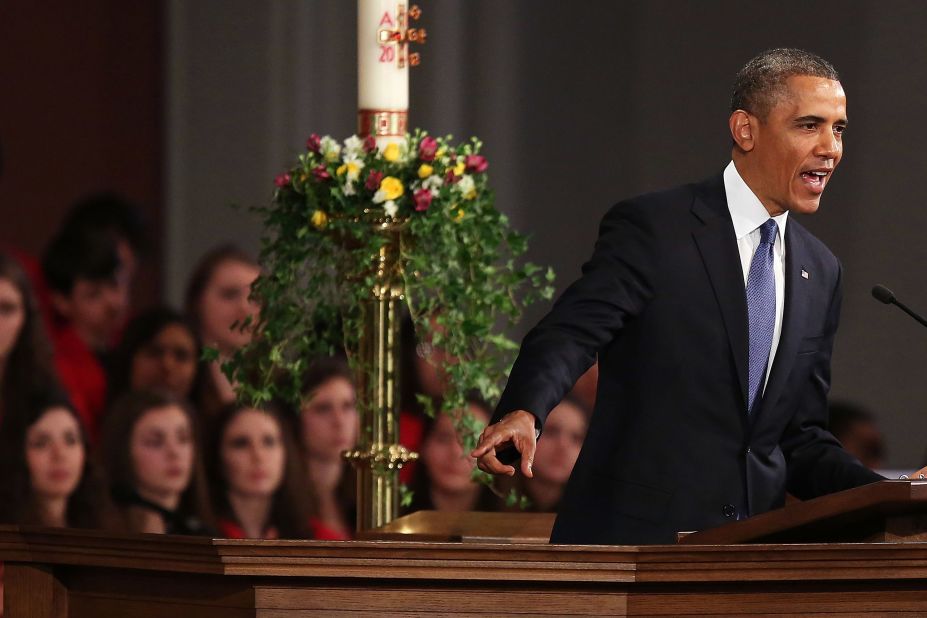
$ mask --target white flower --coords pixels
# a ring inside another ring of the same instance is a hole
[[[343,165],[338,168],[339,170],[343,169],[347,179],[350,182],[354,182],[358,180],[362,169],[364,168],[364,162],[353,155],[347,154],[345,156]]]
[[[444,180],[437,174],[433,174],[424,179],[421,183],[421,187],[431,190],[433,195],[437,195],[437,189],[444,185]]]
[[[320,141],[320,151],[327,162],[334,162],[338,160],[340,156],[341,148],[337,141],[336,141],[329,136],[323,136]]]
[[[355,135],[353,135],[344,141],[345,162],[349,159],[356,159],[362,157],[364,153],[363,145],[363,141]]]
[[[377,204],[382,203],[385,199],[385,191],[382,189],[378,189],[374,194],[372,198],[373,203]]]
[[[398,205],[392,200],[388,200],[384,205],[384,210],[387,216],[391,217],[395,217],[398,211]]]
[[[343,194],[346,196],[351,196],[356,195],[356,190],[352,182],[349,181],[344,184],[343,189]]]
[[[466,198],[475,194],[475,184],[471,175],[465,174],[460,179],[455,186],[455,188],[460,194]]]

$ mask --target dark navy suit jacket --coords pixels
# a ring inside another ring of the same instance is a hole
[[[786,227],[785,307],[780,341],[762,401],[747,415],[748,318],[742,269],[721,175],[706,181],[628,200],[612,208],[603,220],[592,258],[583,266],[583,275],[562,294],[549,314],[526,336],[493,420],[515,409],[529,410],[541,421],[597,357],[600,364],[597,403],[583,448],[565,491],[550,541],[558,543],[593,544],[674,543],[676,531],[700,530],[782,506],[787,491],[803,499],[882,480],[845,452],[826,428],[831,355],[841,302],[841,266],[828,248],[791,217]]]

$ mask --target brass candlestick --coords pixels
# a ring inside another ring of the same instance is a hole
[[[400,253],[403,229],[407,222],[384,219],[370,222],[387,240],[372,258],[375,270],[375,282],[368,300],[361,306],[363,330],[358,352],[356,381],[361,424],[360,440],[357,448],[344,454],[354,464],[357,474],[357,530],[367,530],[385,525],[397,517],[399,502],[399,488],[398,471],[404,463],[417,459],[417,455],[398,444],[399,391],[399,348],[400,310],[404,295]]]

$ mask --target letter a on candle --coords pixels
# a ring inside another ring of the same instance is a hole
[[[393,27],[394,23],[390,16],[389,11],[385,11],[379,23],[379,26],[385,26]]]

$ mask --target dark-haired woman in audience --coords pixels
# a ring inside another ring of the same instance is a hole
[[[454,512],[469,511],[495,511],[500,509],[500,501],[488,486],[473,480],[472,475],[476,462],[463,447],[453,419],[447,413],[437,413],[434,419],[427,419],[417,468],[411,486],[413,497],[408,512],[423,510],[433,510]],[[480,398],[472,397],[468,399],[468,411],[484,426],[491,419],[491,411]]]
[[[513,484],[517,492],[527,497],[531,505],[526,510],[536,512],[557,512],[564,488],[571,474],[585,437],[590,413],[578,399],[567,398],[551,410],[544,425],[544,431],[538,441],[532,471],[534,477],[529,479],[519,474],[514,477]],[[523,509],[514,507],[510,510],[518,511]]]
[[[221,363],[251,341],[252,330],[244,326],[248,319],[257,320],[260,306],[250,298],[251,286],[260,274],[260,267],[248,254],[234,246],[226,245],[215,249],[204,256],[195,269],[187,287],[186,298],[186,311],[193,321],[203,344],[218,350],[220,361],[208,364],[207,387],[202,407],[207,416],[215,415],[222,406],[236,400],[233,386],[221,371]]]
[[[345,363],[339,359],[325,359],[315,363],[306,374],[303,385],[304,401],[300,411],[301,439],[306,468],[314,497],[314,536],[319,539],[342,540],[351,538],[356,514],[354,488],[354,472],[343,456],[344,451],[354,448],[357,441],[359,425],[355,391],[351,374]]]
[[[213,528],[204,475],[201,463],[194,415],[188,404],[170,394],[140,391],[128,393],[115,402],[104,423],[103,459],[110,483],[111,494],[129,531],[136,532],[187,534],[209,534]]]
[[[88,456],[88,441],[79,416],[62,394],[34,393],[29,407],[5,418],[0,434],[0,523],[38,525],[55,527],[103,528],[106,523],[105,490],[98,474]]]
[[[34,525],[52,527],[103,528],[109,524],[106,495],[102,481],[88,456],[88,441],[79,416],[63,395],[47,390],[26,397],[26,404],[7,416],[0,428],[0,524]],[[3,613],[3,563],[0,561],[0,617]]]
[[[121,343],[115,353],[109,381],[110,400],[114,401],[125,392],[147,390],[168,392],[178,398],[196,403],[201,392],[206,368],[200,361],[201,347],[196,331],[186,317],[168,307],[158,307],[148,310],[134,318],[127,326]]]
[[[30,399],[34,393],[43,393],[57,388],[51,357],[51,352],[40,313],[27,276],[15,260],[0,252],[0,424],[7,415],[29,415],[28,406],[32,405]]]
[[[274,405],[256,408],[232,404],[221,410],[210,433],[210,446],[207,457],[212,505],[218,517],[219,532],[227,538],[311,538],[309,492],[298,451],[292,436],[292,429],[280,408]]]

